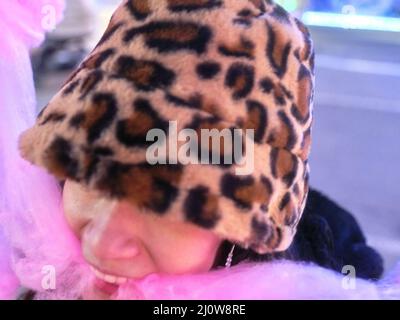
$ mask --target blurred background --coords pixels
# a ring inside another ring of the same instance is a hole
[[[275,1],[302,19],[310,28],[316,46],[316,77],[315,116],[311,162],[311,185],[320,190],[354,214],[367,235],[368,242],[384,256],[386,269],[390,269],[400,257],[400,45],[400,0],[282,0]],[[94,46],[107,26],[110,16],[121,0],[66,0],[67,6],[64,21],[50,34],[42,47],[32,53],[33,64],[38,97],[38,112],[58,90],[71,71]]]

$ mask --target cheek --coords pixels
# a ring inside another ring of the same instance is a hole
[[[179,268],[184,266],[188,268],[179,273],[204,272],[210,270],[214,262],[216,255],[220,242],[211,241],[206,243],[202,242],[196,242],[191,245],[186,246],[181,250],[182,254],[182,258],[177,260],[180,262]]]
[[[213,264],[219,247],[222,241],[219,237],[207,231],[194,231],[189,229],[186,233],[171,235],[168,240],[164,235],[163,237],[154,243],[152,254],[160,270],[167,273],[176,274],[181,274],[203,272],[209,271]]]

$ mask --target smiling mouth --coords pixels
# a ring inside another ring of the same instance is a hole
[[[118,286],[124,284],[128,281],[128,278],[124,277],[120,277],[115,275],[104,273],[96,268],[92,266],[90,266],[90,268],[96,277],[98,279],[105,282],[105,283],[114,285]]]

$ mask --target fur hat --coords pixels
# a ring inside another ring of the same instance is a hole
[[[104,35],[96,47],[37,117],[36,124],[20,136],[19,146],[21,155],[30,162],[45,168],[59,179],[72,179],[101,192],[108,197],[125,200],[146,211],[181,221],[188,221],[215,232],[222,237],[261,253],[285,250],[290,245],[303,210],[308,189],[308,158],[310,149],[314,79],[312,42],[305,26],[279,6],[263,0],[127,0],[116,10]],[[254,129],[254,171],[244,176],[236,175],[237,164],[149,164],[145,155],[149,145],[146,136],[150,129],[157,128],[167,131],[168,121],[176,121],[178,129]]]

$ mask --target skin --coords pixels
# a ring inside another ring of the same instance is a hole
[[[132,279],[140,279],[152,273],[182,274],[202,272],[210,270],[212,266],[222,239],[210,231],[198,227],[190,223],[175,221],[171,221],[167,218],[158,216],[154,214],[144,213],[125,201],[120,201],[107,199],[99,193],[71,180],[65,180],[63,192],[63,203],[65,216],[69,225],[80,240],[84,258],[91,265],[104,273]],[[90,298],[106,299],[110,293],[94,288],[90,294]]]

